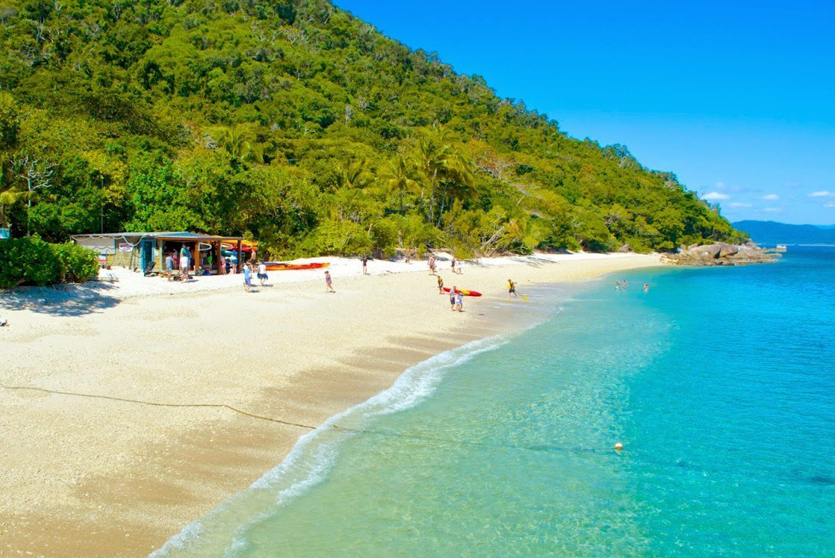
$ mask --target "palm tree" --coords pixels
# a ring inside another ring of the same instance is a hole
[[[470,157],[463,152],[453,136],[440,126],[418,142],[413,157],[416,165],[431,183],[432,191],[430,202],[429,221],[439,227],[449,193],[458,194],[458,197],[466,197],[471,193],[471,189],[474,182],[474,166]],[[436,225],[435,211],[439,186],[441,187],[442,198]]]
[[[404,205],[404,194],[411,192],[417,192],[420,188],[419,184],[413,177],[413,171],[407,159],[403,155],[399,155],[391,161],[389,168],[383,175],[384,185],[388,191],[399,194],[400,215],[405,214]]]
[[[429,208],[429,221],[434,223],[434,211],[437,188],[439,178],[443,176],[446,166],[446,161],[450,149],[448,133],[442,128],[436,128],[434,131],[419,141],[413,154],[413,159],[416,166],[430,183],[432,187]],[[423,191],[420,197],[423,201]]]
[[[257,143],[255,135],[248,127],[241,125],[236,125],[230,128],[226,128],[221,134],[219,140],[219,144],[229,155],[242,161],[250,161],[259,163],[263,161],[263,153]]]
[[[459,146],[451,146],[446,159],[441,182],[442,190],[441,204],[436,226],[440,227],[442,215],[447,203],[448,195],[461,199],[470,198],[474,192],[474,164],[469,156],[462,151]]]
[[[14,186],[9,186],[0,191],[0,228],[8,228],[9,225],[6,214],[6,208],[11,206],[16,202],[23,197],[25,193]]]
[[[357,189],[362,188],[367,185],[369,178],[367,168],[368,162],[364,159],[360,159],[347,164],[340,165],[338,168],[339,173],[337,178],[339,188]]]

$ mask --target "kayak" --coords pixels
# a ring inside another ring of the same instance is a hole
[[[457,289],[457,292],[461,292],[460,293],[465,296],[480,297],[483,295],[479,292],[470,290],[461,289]],[[446,292],[450,292],[451,288],[444,288],[445,293]]]
[[[265,262],[266,268],[269,271],[294,270],[303,270],[320,269],[328,267],[330,263],[318,263],[296,264],[281,262]]]

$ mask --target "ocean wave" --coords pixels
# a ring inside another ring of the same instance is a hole
[[[281,463],[258,479],[247,489],[229,499],[203,518],[194,521],[170,539],[159,549],[150,554],[150,558],[168,558],[200,552],[201,541],[209,537],[216,543],[225,538],[223,555],[229,557],[238,555],[247,548],[246,533],[250,527],[272,514],[275,510],[302,495],[324,480],[336,461],[339,447],[348,439],[359,433],[376,417],[404,411],[415,406],[432,394],[447,371],[460,365],[480,354],[500,347],[519,334],[539,324],[535,324],[520,331],[505,333],[472,342],[436,355],[406,370],[390,388],[351,408],[330,418],[316,429],[300,437],[293,449]],[[232,515],[236,523],[234,529],[223,529],[227,514]],[[244,505],[249,498],[260,502],[260,511],[253,512],[253,506]],[[244,517],[238,514],[242,507],[250,512],[249,519],[240,524]],[[212,533],[214,526],[229,534]]]

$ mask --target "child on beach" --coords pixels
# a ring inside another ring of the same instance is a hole
[[[191,256],[189,248],[185,245],[183,245],[180,251],[180,273],[182,280],[187,282],[189,279],[189,267]]]
[[[262,260],[259,264],[258,269],[258,278],[262,287],[263,287],[268,279],[266,263]]]
[[[463,306],[463,295],[461,292],[457,292],[455,298],[455,308],[459,313],[462,312]]]
[[[508,279],[508,287],[509,299],[511,295],[515,298],[519,298],[516,292],[516,286],[514,282],[510,279]]]
[[[333,288],[332,283],[332,279],[330,274],[328,270],[324,272],[326,284],[326,292],[333,293],[335,293],[335,290]]]
[[[443,289],[444,285],[442,277],[439,275],[437,278],[438,286],[439,290],[439,294],[444,294],[444,290]]]
[[[244,286],[246,292],[250,292],[252,286],[251,282],[252,268],[250,264],[246,264],[244,268]]]

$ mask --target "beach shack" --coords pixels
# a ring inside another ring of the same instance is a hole
[[[95,250],[99,255],[100,263],[113,266],[120,266],[143,271],[145,274],[163,270],[166,255],[179,252],[184,245],[188,247],[192,255],[191,270],[203,274],[226,274],[224,263],[227,258],[233,259],[235,271],[240,272],[244,254],[255,250],[255,243],[236,236],[220,236],[189,232],[124,232],[80,235],[71,236],[76,244]]]

